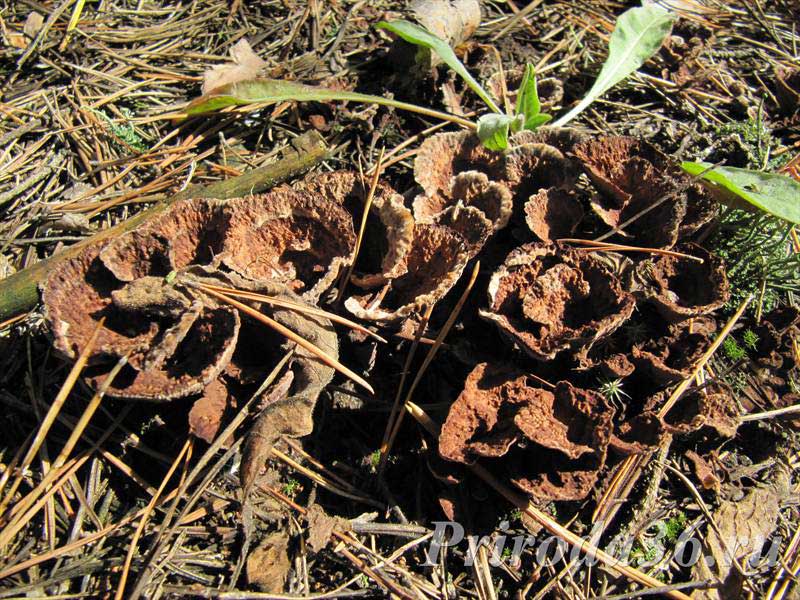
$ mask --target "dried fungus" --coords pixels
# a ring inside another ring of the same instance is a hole
[[[251,236],[242,236],[240,228],[255,215],[263,216],[262,223],[270,220],[264,209],[277,206],[274,196],[261,196],[222,202],[211,200],[189,200],[176,203],[145,226],[110,241],[87,246],[80,254],[57,265],[43,284],[44,313],[54,338],[54,347],[71,359],[80,354],[101,317],[106,319],[90,357],[86,378],[95,386],[101,385],[113,363],[125,356],[128,364],[117,376],[107,392],[112,396],[160,402],[200,394],[199,404],[190,419],[193,430],[202,438],[214,437],[221,413],[228,402],[219,388],[221,376],[243,382],[241,364],[257,362],[247,357],[252,347],[239,344],[241,328],[257,328],[262,332],[265,326],[240,317],[238,311],[202,291],[201,285],[220,285],[257,292],[302,303],[302,299],[287,288],[288,277],[268,271],[254,272],[251,264],[240,259],[247,254],[258,255],[258,246],[265,238],[278,245],[258,230]],[[265,304],[257,307],[290,327],[298,323],[294,312],[275,310]],[[271,367],[265,360],[271,353],[258,350],[261,376]],[[228,252],[232,231],[238,241],[237,256],[233,260]],[[231,273],[220,270],[223,263],[235,268]],[[286,206],[277,202],[280,212]]]
[[[672,163],[665,155],[646,142],[635,138],[622,136],[607,136],[586,140],[575,145],[572,151],[595,186],[600,192],[591,203],[592,208],[602,221],[611,227],[620,229],[620,234],[629,237],[639,245],[661,248],[671,247],[682,237],[690,235],[711,219],[715,213],[715,204],[706,191]]]
[[[638,265],[633,274],[633,287],[639,295],[655,306],[664,319],[673,324],[690,318],[709,314],[723,306],[730,299],[729,286],[723,261],[696,244],[689,244],[680,249],[685,253],[703,260],[699,262],[682,256],[666,255],[644,261]]]
[[[466,171],[478,171],[486,174],[491,181],[502,181],[504,172],[503,155],[487,150],[474,133],[467,131],[441,133],[427,138],[420,147],[414,162],[414,178],[428,197],[435,197],[439,194],[449,197],[453,177]]]
[[[375,287],[404,274],[407,270],[406,259],[412,243],[414,231],[414,219],[410,210],[405,207],[403,197],[387,184],[379,180],[372,199],[365,237],[370,240],[371,254],[379,254],[369,264],[373,272],[364,272],[354,278],[361,287]],[[343,170],[327,173],[317,174],[295,184],[294,189],[331,200],[343,206],[353,217],[354,227],[360,224],[369,191],[369,183],[363,182],[359,175],[352,171]]]
[[[630,317],[634,308],[634,298],[622,288],[620,281],[603,263],[588,254],[552,245],[526,244],[511,252],[501,267],[494,273],[489,284],[489,309],[481,311],[481,316],[495,323],[501,332],[532,357],[541,360],[550,360],[564,350],[576,351],[590,347],[597,341],[609,335]]]
[[[526,222],[529,228],[538,239],[544,242],[551,242],[572,235],[584,215],[582,207],[574,191],[567,191],[556,188],[543,189],[531,196],[524,206]]]
[[[451,407],[439,437],[439,452],[445,459],[468,464],[480,457],[499,457],[508,455],[505,462],[514,485],[539,499],[572,500],[582,499],[590,492],[605,461],[607,448],[611,435],[611,421],[614,411],[597,392],[579,389],[566,382],[560,382],[552,391],[538,387],[524,374],[482,363],[471,372],[466,381],[464,389]]]
[[[394,322],[410,316],[419,311],[422,307],[434,304],[446,294],[458,280],[470,257],[469,243],[459,233],[447,226],[436,224],[417,224],[414,231],[414,239],[407,259],[408,269],[406,274],[390,281],[382,290],[375,294],[360,296],[352,296],[345,301],[345,307],[355,316],[368,320]]]
[[[314,302],[335,282],[341,268],[349,264],[355,244],[355,236],[351,215],[340,205],[330,200],[314,194],[281,189],[264,195],[241,199],[234,204],[228,204],[222,209],[227,221],[227,229],[222,251],[224,264],[234,271],[254,280],[276,280],[284,283],[308,301]]]

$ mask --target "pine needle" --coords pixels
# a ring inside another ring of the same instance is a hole
[[[204,288],[204,292],[236,308],[242,312],[275,330],[311,353],[325,364],[341,373],[374,394],[374,390],[368,382],[333,358],[312,343],[303,338],[295,332],[255,309],[228,296],[209,288]]]
[[[257,301],[267,303],[271,305],[295,311],[302,314],[322,317],[368,335],[381,342],[386,344],[386,339],[378,335],[367,328],[345,317],[324,310],[320,308],[273,297],[259,293],[218,286],[203,284],[198,284],[199,288],[212,289],[230,296],[243,298]]]

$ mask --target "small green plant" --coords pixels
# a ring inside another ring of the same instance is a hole
[[[756,350],[759,337],[752,329],[748,329],[743,333],[742,340],[745,347],[750,350]]]
[[[731,296],[727,308],[732,311],[749,295],[753,294],[757,301],[752,306],[760,306],[765,313],[776,306],[780,297],[789,292],[795,293],[800,292],[800,253],[795,253],[792,247],[791,224],[781,219],[765,214],[754,215],[746,211],[730,209],[721,216],[718,232],[711,240],[711,246],[716,254],[725,261],[727,275],[731,285]]]
[[[283,494],[291,498],[293,498],[300,491],[301,485],[299,481],[291,477],[283,486]]]
[[[686,514],[682,511],[678,511],[666,521],[665,526],[664,539],[667,544],[674,545],[685,528],[687,523],[687,519]]]
[[[623,398],[627,398],[630,399],[630,395],[623,390],[622,384],[623,380],[620,378],[617,379],[601,380],[598,389],[599,392],[614,405],[619,407],[624,404]]]
[[[377,449],[371,453],[370,458],[370,465],[373,471],[377,470],[380,462],[381,453],[380,449]]]
[[[131,116],[124,108],[120,111],[126,120],[123,124],[110,118],[101,110],[92,109],[92,112],[103,120],[107,125],[112,135],[116,138],[115,142],[120,146],[126,146],[138,152],[146,152],[148,148],[143,139],[137,132],[134,125],[129,120]],[[123,144],[119,144],[116,140],[123,142]]]
[[[732,361],[737,361],[746,357],[747,353],[734,338],[729,336],[723,342],[723,351],[727,358]]]

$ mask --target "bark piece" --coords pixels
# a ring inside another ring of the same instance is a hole
[[[634,298],[623,289],[618,279],[599,261],[588,254],[569,249],[539,244],[526,244],[511,252],[503,264],[493,275],[489,284],[489,309],[480,311],[482,317],[495,323],[501,332],[532,357],[541,360],[550,360],[564,350],[587,350],[597,341],[609,335],[631,316],[634,308]]]
[[[560,382],[552,392],[532,385],[524,374],[482,363],[475,368],[466,380],[464,390],[452,406],[440,433],[439,452],[445,459],[468,464],[480,457],[499,457],[507,455],[504,465],[509,469],[512,481],[520,489],[541,499],[576,500],[586,496],[596,481],[599,469],[604,465],[608,443],[610,439],[613,410],[598,393],[576,388],[566,382]]]

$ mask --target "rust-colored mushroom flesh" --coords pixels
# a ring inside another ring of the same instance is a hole
[[[503,175],[503,155],[486,149],[474,133],[467,131],[436,134],[426,139],[420,147],[414,162],[414,178],[428,196],[434,196],[438,193],[448,196],[450,192],[451,180],[454,176],[465,171],[476,170],[485,173],[491,180],[500,181]]]
[[[503,264],[492,276],[489,286],[489,309],[481,311],[481,316],[495,323],[501,332],[532,357],[541,360],[551,360],[561,351],[587,349],[598,340],[608,336],[630,317],[634,308],[634,297],[624,290],[619,280],[605,265],[588,254],[576,250],[540,244],[526,244],[511,252]]]
[[[455,230],[463,235],[477,253],[491,234],[505,227],[511,218],[513,207],[513,200],[510,190],[503,184],[491,181],[485,174],[478,171],[465,171],[454,176],[450,183],[450,195],[446,196],[439,193],[432,196],[422,193],[413,200],[414,217],[418,223],[459,224],[454,226]],[[490,225],[488,233],[484,231],[484,221]]]
[[[147,275],[164,276],[170,272],[182,269],[191,264],[212,264],[222,250],[222,240],[225,230],[219,201],[203,199],[188,199],[172,204],[169,209],[141,227],[107,244],[100,253],[102,263],[121,281],[130,281]]]
[[[583,498],[590,492],[605,461],[606,450],[611,434],[611,421],[614,411],[598,393],[576,388],[566,382],[561,382],[551,391],[532,384],[525,374],[481,363],[471,372],[466,381],[464,389],[452,406],[440,433],[439,452],[445,459],[468,464],[480,457],[506,457],[505,465],[509,468],[512,482],[525,492],[542,499],[575,500]]]
[[[389,282],[386,289],[376,295],[350,297],[345,302],[345,307],[358,317],[371,320],[394,321],[408,317],[423,306],[432,304],[440,299],[449,291],[459,278],[470,257],[469,245],[459,233],[447,226],[436,224],[418,224],[415,228],[414,240],[407,260],[408,269],[407,273]]]
[[[123,369],[108,388],[108,395],[132,399],[162,402],[199,393],[220,375],[229,361],[234,351],[240,325],[239,314],[228,306],[206,310],[199,316],[185,336],[158,368],[136,369],[132,367]],[[100,373],[88,373],[88,379],[97,389],[105,383],[106,375],[104,368]]]
[[[534,235],[543,242],[549,242],[568,237],[573,234],[584,215],[582,208],[575,191],[568,191],[555,188],[542,190],[530,197],[524,206],[526,223]]]
[[[275,280],[283,282],[307,300],[314,301],[335,281],[341,267],[350,263],[355,242],[352,218],[342,206],[330,200],[304,192],[297,192],[284,188],[268,194],[241,199],[234,205],[227,204],[223,209],[228,221],[223,250],[223,262],[234,271],[256,280]]]
[[[357,283],[363,287],[374,287],[405,273],[407,255],[413,239],[414,219],[410,210],[405,207],[403,197],[383,181],[378,181],[372,200],[364,237],[370,242],[361,249],[359,263],[355,269],[367,269],[354,276]],[[294,189],[333,201],[343,206],[353,217],[354,229],[360,226],[369,190],[369,181],[363,182],[360,175],[348,169],[326,173],[316,174],[294,184]]]
[[[655,306],[664,319],[673,323],[702,315],[706,315],[722,307],[728,300],[730,295],[724,262],[696,244],[689,244],[681,248],[684,253],[703,260],[699,262],[682,256],[664,255],[642,262],[637,268],[634,276],[641,288],[639,293]]]
[[[112,304],[111,292],[123,285],[108,270],[98,258],[102,245],[91,245],[75,257],[60,262],[50,273],[42,288],[42,297],[45,319],[53,336],[53,342],[55,349],[70,359],[76,359],[86,346],[100,319],[105,318],[105,326],[100,329],[89,364],[129,353],[137,353],[149,348],[158,332],[157,324],[128,319],[124,314],[117,314]]]
[[[579,175],[579,170],[574,162],[556,147],[545,143],[525,143],[513,146],[507,154],[505,164],[505,181],[516,197],[524,200],[544,189],[553,187],[564,188],[571,188]]]
[[[574,146],[572,151],[594,184],[601,192],[592,203],[592,208],[605,223],[612,227],[622,227],[623,234],[631,237],[640,245],[651,247],[670,247],[675,244],[687,213],[687,194],[679,188],[677,179],[684,176],[673,167],[668,158],[649,144],[636,138],[621,136],[605,136],[584,141]]]

